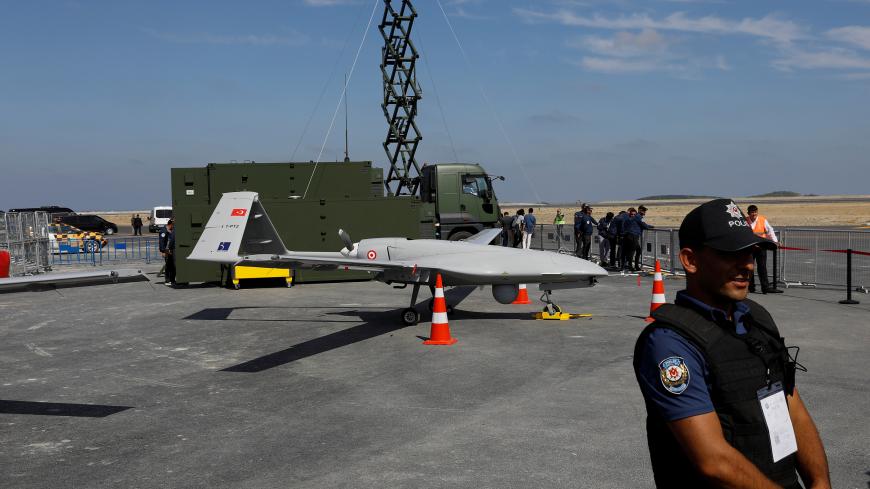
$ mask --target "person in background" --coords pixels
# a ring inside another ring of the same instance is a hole
[[[170,219],[165,228],[160,234],[159,239],[159,250],[163,256],[165,261],[165,280],[164,284],[171,287],[175,286],[176,269],[175,262],[175,243],[174,220]]]
[[[594,228],[599,224],[591,215],[592,207],[587,205],[581,211],[582,213],[580,217],[579,228],[577,231],[578,238],[582,243],[579,257],[589,261],[592,236]]]
[[[507,247],[509,242],[511,242],[511,226],[513,219],[508,212],[504,212],[502,216],[499,219],[502,226],[502,246]]]
[[[623,231],[624,227],[624,222],[627,217],[627,212],[622,209],[614,218],[611,224],[610,234],[613,238],[611,245],[611,265],[618,268],[623,269],[624,267],[624,254],[623,239],[624,235]]]
[[[529,208],[527,213],[524,217],[523,240],[523,249],[531,249],[531,241],[533,236],[535,232],[536,224],[536,218],[533,214],[533,208]]]
[[[512,247],[516,248],[517,247],[522,245],[522,232],[524,228],[524,219],[525,213],[524,209],[518,209],[512,221],[513,243]]]
[[[608,258],[610,255],[611,262],[612,264],[612,252],[610,248],[611,244],[610,233],[610,227],[614,218],[613,212],[608,212],[604,218],[598,221],[597,230],[598,228],[599,242],[599,253],[600,265],[604,267],[608,266]]]
[[[628,211],[627,217],[625,217],[622,225],[623,233],[623,261],[622,266],[623,270],[636,271],[640,271],[639,267],[634,267],[632,261],[635,250],[639,245],[639,241],[643,230],[652,228],[654,227],[644,222],[638,218],[636,209],[632,207]]]
[[[639,270],[641,269],[641,261],[644,243],[643,237],[643,233],[644,229],[641,227],[641,236],[640,234],[638,245],[635,251],[633,259],[634,263],[634,269]],[[647,209],[644,205],[640,205],[637,210],[637,218],[642,221],[644,219]]]
[[[554,219],[554,225],[556,230],[556,234],[557,250],[562,250],[562,239],[564,226],[566,223],[565,219],[565,215],[562,213],[561,209],[557,209],[555,218]]]
[[[139,214],[136,214],[133,220],[133,225],[134,235],[142,236],[142,233],[143,221]]]
[[[580,223],[584,214],[583,210],[588,205],[584,202],[581,206],[579,210],[574,213],[573,233],[574,237],[575,247],[574,252],[575,256],[580,257],[582,253],[582,238],[581,225]]]
[[[765,217],[758,214],[758,207],[754,204],[747,207],[747,223],[752,230],[754,234],[762,238],[768,239],[778,246],[778,239],[773,228]],[[763,294],[774,293],[780,293],[781,291],[776,289],[776,284],[771,285],[769,282],[767,268],[767,250],[759,249],[753,250],[753,257],[756,263],[757,274],[761,285],[761,291]],[[749,293],[756,293],[755,273],[753,273],[750,278]],[[776,247],[772,250],[776,254]]]

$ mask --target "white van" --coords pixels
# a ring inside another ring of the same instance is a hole
[[[149,219],[149,232],[154,233],[158,232],[165,227],[168,222],[173,216],[173,211],[171,206],[155,206],[152,210]]]

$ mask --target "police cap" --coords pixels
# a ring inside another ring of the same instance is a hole
[[[680,247],[705,246],[721,251],[728,252],[739,251],[755,245],[759,245],[768,249],[776,249],[776,243],[756,235],[749,226],[743,213],[731,199],[716,199],[698,206],[687,214],[682,223],[679,230]]]

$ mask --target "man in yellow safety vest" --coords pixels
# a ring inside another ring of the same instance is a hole
[[[563,228],[566,223],[565,219],[565,215],[562,213],[561,209],[557,209],[555,218],[554,219],[554,223],[556,231],[556,235],[557,247],[559,251],[562,249],[562,244]]]
[[[774,230],[766,218],[758,213],[758,209],[756,205],[750,205],[747,209],[748,214],[747,219],[747,223],[754,233],[759,237],[769,239],[775,243],[779,243]],[[768,278],[766,263],[767,263],[767,250],[760,248],[756,248],[753,252],[757,272],[761,286],[761,293],[765,294],[772,293],[780,293],[781,291],[776,288],[776,284],[770,284]],[[750,280],[749,292],[756,293],[755,278],[755,273],[752,273]],[[776,249],[772,252],[776,253]]]

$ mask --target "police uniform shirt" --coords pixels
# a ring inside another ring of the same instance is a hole
[[[647,405],[648,410],[654,410],[664,421],[673,421],[715,411],[710,394],[710,375],[706,361],[698,349],[688,340],[676,332],[669,329],[659,328],[650,333],[641,351],[636,376]],[[674,302],[680,306],[692,308],[714,321],[732,323],[737,334],[741,335],[746,333],[742,318],[749,312],[749,306],[742,302],[736,302],[732,321],[727,320],[727,312],[709,306],[691,297],[684,291],[679,291]],[[666,385],[663,380],[662,369],[667,367],[666,362],[677,363],[681,361],[684,365],[688,374],[685,385]]]

